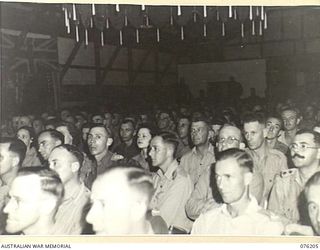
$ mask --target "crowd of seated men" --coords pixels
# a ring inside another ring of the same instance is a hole
[[[89,111],[84,108],[65,108],[54,112],[30,113],[17,113],[2,121],[0,147],[0,234],[45,235],[69,235],[96,234],[100,235],[151,234],[231,235],[235,236],[320,235],[320,110],[315,103],[296,104],[290,100],[267,107],[263,103],[238,107],[223,107],[215,108],[208,105],[167,105],[142,108],[123,110],[101,106]]]

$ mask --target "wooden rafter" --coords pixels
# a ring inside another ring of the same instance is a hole
[[[153,48],[150,48],[144,55],[139,64],[137,68],[134,72],[135,72],[132,76],[132,83],[134,82],[139,72],[144,65],[148,57],[153,50]]]
[[[102,72],[101,82],[103,82],[104,81],[107,74],[110,70],[111,69],[114,62],[117,56],[121,49],[121,48],[119,45],[113,52],[107,64],[104,69],[103,74]]]
[[[163,78],[166,74],[170,68],[176,57],[176,61],[178,61],[177,55],[172,55],[170,61],[166,65],[164,69],[161,73],[159,77],[159,80],[160,84]]]
[[[67,61],[64,65],[63,69],[61,70],[60,77],[60,81],[61,83],[66,73],[70,67],[70,66],[72,63],[81,46],[82,42],[81,40],[80,42],[76,43],[70,54],[71,55],[68,57]]]

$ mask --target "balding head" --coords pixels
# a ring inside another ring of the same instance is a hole
[[[232,148],[238,148],[238,149],[243,147],[242,140],[241,130],[235,126],[230,125],[226,125],[222,127],[219,132],[217,142],[217,148],[219,152]]]

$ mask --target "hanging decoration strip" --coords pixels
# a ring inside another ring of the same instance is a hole
[[[232,32],[234,29],[228,28],[229,22],[232,23],[238,22],[240,29],[240,35],[242,39],[247,35],[254,35],[258,34],[262,37],[264,30],[268,28],[267,9],[263,6],[221,6],[217,7],[213,6],[195,6],[190,10],[190,6],[158,6],[136,5],[104,4],[63,4],[62,8],[65,27],[67,34],[72,34],[78,43],[82,38],[87,46],[91,40],[89,36],[94,36],[96,29],[100,34],[100,42],[101,46],[105,46],[105,34],[107,37],[107,32],[103,31],[112,27],[119,32],[119,44],[123,46],[123,36],[124,28],[129,27],[134,27],[132,36],[134,37],[137,44],[141,43],[140,30],[152,30],[156,32],[155,42],[161,43],[160,34],[165,37],[165,32],[161,33],[162,28],[170,26],[176,28],[180,36],[181,41],[189,38],[186,35],[189,23],[202,23],[203,30],[202,35],[206,39],[208,36],[208,30],[212,34],[211,27],[212,23],[218,23],[221,28],[221,37],[228,37],[228,32]],[[256,23],[259,30],[256,32]]]

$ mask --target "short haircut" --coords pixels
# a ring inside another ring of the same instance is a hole
[[[61,141],[61,144],[64,144],[64,135],[60,132],[54,129],[48,129],[41,131],[38,137],[39,138],[42,134],[47,133],[56,141],[59,140]]]
[[[265,116],[264,118],[263,114],[254,112],[250,112],[246,113],[243,117],[243,124],[249,123],[252,122],[257,122],[262,125],[265,126]]]
[[[304,191],[304,192],[307,197],[307,194],[311,186],[319,185],[320,187],[320,171],[317,172],[311,176],[309,180],[307,182],[305,186]]]
[[[180,121],[181,119],[185,119],[189,121],[191,124],[191,117],[190,116],[182,115],[178,117],[177,121]]]
[[[283,125],[283,120],[279,114],[275,113],[270,113],[265,117],[267,117],[266,121],[266,123],[268,119],[273,118],[277,119],[280,123],[281,128]]]
[[[81,128],[81,130],[85,128],[89,128],[90,130],[93,126],[97,125],[91,122],[86,122],[88,123],[84,123]]]
[[[197,116],[193,116],[191,120],[192,123],[197,122],[203,122],[208,126],[210,125],[210,121],[209,121],[208,117],[201,113],[201,115]]]
[[[239,167],[248,169],[251,172],[253,172],[253,165],[254,167],[253,161],[249,154],[243,150],[241,150],[236,148],[232,148],[218,153],[217,156],[217,162],[219,161],[226,160],[232,158],[236,160],[239,165]]]
[[[101,175],[100,176],[106,175],[107,173],[111,173],[114,171],[120,171],[124,173],[126,177],[126,181],[128,182],[128,186],[138,192],[146,196],[148,200],[148,204],[150,202],[152,197],[154,193],[154,188],[152,176],[143,169],[132,166],[125,166],[119,165],[108,169],[108,170]]]
[[[235,125],[229,123],[225,123],[219,130],[218,134],[218,138],[220,135],[220,131],[225,128],[229,127],[233,127],[239,131],[240,137],[240,142],[243,142],[244,141],[241,129],[239,128]]]
[[[80,165],[81,168],[82,165],[84,160],[84,156],[82,152],[75,146],[67,144],[63,144],[63,145],[56,146],[53,150],[59,148],[65,149],[66,150],[75,157],[77,161]]]
[[[96,124],[93,123],[90,129],[89,134],[90,132],[93,128],[99,127],[97,128],[104,128],[105,132],[106,131],[108,138],[113,138],[113,136],[112,131],[108,128],[106,128],[104,124],[100,123],[96,123]]]
[[[19,158],[19,166],[21,166],[26,154],[27,148],[23,141],[20,140],[16,138],[2,137],[0,137],[0,144],[9,144],[9,146],[8,150],[13,153],[17,155]]]
[[[309,129],[301,129],[295,134],[298,135],[299,135],[307,133],[312,134],[314,137],[314,141],[317,146],[320,147],[320,133],[317,132]]]
[[[104,119],[104,114],[100,113],[93,113],[91,117],[91,121],[92,120],[94,116],[101,116],[102,119]]]
[[[54,196],[57,198],[57,205],[59,205],[63,197],[64,193],[64,187],[62,182],[58,174],[53,170],[40,166],[35,166],[33,167],[29,167],[20,169],[17,174],[17,177],[22,176],[37,175],[40,179],[40,186],[41,190]]]
[[[178,139],[176,135],[170,132],[162,132],[155,135],[158,136],[162,138],[164,142],[164,143],[168,144],[172,146],[174,150],[174,157],[176,154],[177,148],[179,143]]]
[[[286,106],[281,110],[281,114],[286,111],[290,111],[295,112],[297,117],[300,117],[301,115],[300,110],[298,108]]]
[[[135,122],[132,120],[134,119],[126,118],[122,121],[121,120],[121,125],[120,126],[123,124],[131,123],[134,129],[135,129]]]

